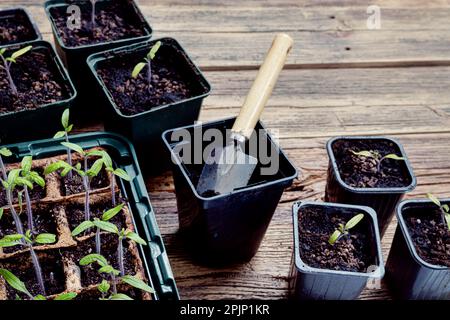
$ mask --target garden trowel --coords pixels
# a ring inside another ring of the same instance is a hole
[[[246,142],[250,137],[270,96],[287,59],[287,56],[292,47],[293,41],[291,37],[286,34],[279,34],[275,38],[262,66],[261,67],[248,95],[232,128],[231,135],[227,141],[232,141],[224,147],[217,147],[212,150],[203,168],[197,187],[197,192],[201,195],[208,194],[213,195],[229,193],[238,188],[245,187],[248,183],[258,163],[256,158],[244,153],[243,149]]]

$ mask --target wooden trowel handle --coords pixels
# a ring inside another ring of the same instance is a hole
[[[271,95],[280,73],[283,68],[287,58],[287,56],[291,49],[293,44],[293,40],[288,34],[278,34],[275,38],[271,47],[262,65],[246,99],[238,117],[237,118],[231,132],[246,139],[249,139],[254,129],[267,102]]]

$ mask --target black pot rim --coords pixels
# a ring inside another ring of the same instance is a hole
[[[36,38],[32,40],[20,42],[18,42],[11,44],[3,45],[5,46],[14,45],[18,45],[29,42],[42,40],[42,35],[38,27],[36,22],[33,18],[29,11],[26,7],[21,5],[17,5],[17,6],[6,7],[1,9],[0,12],[8,11],[12,11],[16,10],[23,11],[28,18],[31,24],[36,35]]]
[[[321,202],[311,201],[297,201],[292,205],[293,223],[294,245],[294,260],[296,268],[303,273],[314,274],[343,275],[348,276],[375,278],[381,279],[384,275],[385,272],[382,254],[380,236],[378,230],[378,225],[376,212],[371,207],[353,205]],[[362,211],[371,217],[375,238],[377,254],[377,269],[370,273],[345,271],[339,270],[323,269],[311,267],[302,261],[300,254],[299,245],[298,218],[298,211],[304,206],[317,206],[356,209]]]
[[[233,195],[253,190],[262,189],[273,185],[282,182],[287,182],[294,179],[298,177],[298,171],[289,159],[284,152],[274,141],[272,137],[263,124],[260,120],[261,127],[265,130],[267,135],[267,139],[272,143],[277,146],[277,149],[282,156],[284,156],[287,161],[294,171],[294,174],[284,177],[284,178],[259,184],[253,186],[241,188],[230,193],[217,195],[212,197],[204,197],[199,194],[198,193],[183,165],[181,160],[177,154],[173,152],[169,142],[166,137],[169,133],[179,130],[191,128],[197,128],[202,127],[205,125],[212,125],[216,123],[224,121],[228,121],[236,117],[231,117],[211,122],[196,124],[167,130],[162,133],[162,138],[165,144],[171,155],[171,159],[176,161],[176,164],[180,169],[183,174],[184,178],[188,183],[193,193],[197,199],[204,201],[210,201],[228,197],[233,194]]]
[[[328,141],[326,146],[328,155],[335,174],[336,179],[342,188],[353,193],[376,194],[396,193],[401,194],[414,190],[417,185],[417,180],[415,176],[410,162],[402,145],[399,141],[395,139],[390,137],[380,136],[340,136],[332,138]],[[397,145],[400,151],[401,156],[405,158],[404,162],[406,163],[407,171],[411,179],[411,183],[407,187],[384,188],[357,188],[350,186],[344,182],[341,176],[338,168],[337,163],[332,147],[337,140],[387,140]]]
[[[36,40],[27,42],[9,45],[0,48],[11,48],[18,47],[22,48],[28,45],[33,45],[33,49],[34,48],[44,47],[52,51],[53,61],[56,65],[57,69],[65,82],[69,85],[69,92],[70,96],[66,99],[43,105],[40,105],[37,109],[49,108],[53,107],[57,107],[63,104],[67,105],[67,104],[72,102],[77,96],[77,91],[67,71],[64,67],[62,62],[59,56],[56,52],[52,44],[44,40]],[[13,116],[19,114],[27,112],[34,111],[35,110],[23,110],[15,112],[14,111],[7,113],[1,114],[0,118],[9,116]]]
[[[53,33],[58,44],[63,50],[68,51],[80,51],[84,50],[99,47],[107,44],[111,42],[101,42],[92,44],[77,46],[76,47],[66,46],[62,40],[60,35],[57,29],[50,11],[53,8],[65,6],[68,6],[69,4],[65,2],[61,2],[57,0],[47,0],[44,5],[47,17],[50,22],[52,29]],[[151,38],[152,33],[152,29],[147,20],[139,8],[134,1],[130,1],[134,6],[137,13],[143,18],[143,22],[145,22],[145,30],[147,34],[143,36],[121,39],[113,41],[115,44],[119,44],[134,39],[137,41]]]
[[[188,103],[194,100],[203,99],[209,95],[211,91],[211,86],[197,65],[192,60],[189,56],[186,51],[176,39],[169,37],[165,37],[152,40],[147,40],[132,44],[108,50],[90,55],[87,59],[87,63],[96,80],[102,85],[102,90],[107,97],[116,113],[119,117],[127,119],[132,119],[164,109],[179,105],[180,104]],[[98,63],[107,59],[104,55],[113,55],[119,53],[136,51],[149,46],[157,41],[166,42],[170,41],[182,51],[195,72],[205,85],[206,90],[203,94],[194,96],[187,99],[181,100],[173,103],[162,105],[140,113],[132,115],[124,115],[117,106],[109,90],[105,86],[103,81],[99,76],[96,69]]]
[[[402,232],[407,244],[410,253],[414,260],[420,265],[424,267],[429,269],[440,270],[450,270],[450,267],[440,266],[431,264],[427,262],[419,256],[407,227],[406,222],[403,216],[403,210],[408,206],[415,204],[419,204],[417,205],[423,204],[432,205],[433,203],[428,199],[412,199],[410,200],[405,200],[400,203],[397,208],[396,213],[398,222],[398,226]],[[441,200],[445,202],[450,202],[450,198],[445,199]]]

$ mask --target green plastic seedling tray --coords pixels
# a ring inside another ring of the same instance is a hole
[[[2,144],[19,142],[34,139],[41,139],[50,136],[60,129],[60,119],[62,114],[66,108],[71,108],[74,100],[77,96],[77,92],[69,76],[62,63],[51,44],[42,40],[5,46],[9,50],[17,50],[31,44],[34,50],[39,49],[48,49],[52,60],[53,60],[55,68],[59,74],[61,85],[64,83],[68,86],[69,96],[67,99],[40,106],[33,110],[23,110],[16,112],[5,113],[0,115],[0,141]]]
[[[143,30],[145,30],[145,35],[137,37],[129,38],[106,42],[102,42],[88,45],[82,45],[74,47],[66,46],[60,36],[51,13],[52,8],[65,7],[72,4],[90,3],[86,1],[48,0],[45,4],[45,12],[51,24],[56,49],[59,55],[66,67],[79,93],[75,103],[74,114],[78,119],[83,119],[87,114],[91,114],[95,111],[97,115],[101,115],[100,109],[92,108],[91,97],[91,90],[94,85],[95,80],[92,75],[86,62],[87,58],[91,55],[100,52],[150,39],[152,35],[152,29],[137,5],[134,0],[120,0],[123,1],[128,1],[131,7],[142,25]],[[96,6],[101,6],[102,3],[110,0],[101,0],[96,2]]]
[[[71,142],[76,143],[86,149],[100,147],[107,149],[116,165],[126,171],[132,178],[131,182],[120,181],[119,185],[124,197],[128,200],[129,208],[132,212],[133,222],[139,235],[147,241],[148,246],[139,246],[140,253],[149,279],[155,291],[154,300],[179,300],[179,295],[165,248],[155,217],[141,172],[134,148],[126,138],[116,134],[101,132],[95,132],[70,136]],[[66,153],[66,149],[61,145],[59,140],[50,139],[7,145],[14,155],[6,159],[10,163],[19,162],[24,156],[31,155],[36,159],[50,157]]]

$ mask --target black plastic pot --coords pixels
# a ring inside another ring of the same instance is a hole
[[[209,264],[224,264],[249,261],[255,254],[258,249],[285,188],[289,187],[298,174],[295,168],[282,151],[274,142],[261,123],[257,123],[256,130],[263,133],[258,138],[258,146],[261,145],[261,138],[265,140],[271,148],[272,152],[279,155],[279,167],[275,175],[267,176],[261,176],[260,170],[263,165],[259,163],[247,187],[234,190],[232,193],[209,197],[200,195],[196,192],[196,185],[203,167],[203,160],[199,159],[198,164],[188,164],[183,162],[178,148],[182,145],[192,152],[196,148],[203,150],[210,142],[199,141],[201,146],[192,141],[178,141],[175,136],[184,131],[192,135],[202,135],[205,130],[213,128],[224,134],[226,129],[231,129],[235,118],[223,120],[202,125],[189,126],[166,131],[163,135],[163,139],[173,158],[173,171],[177,200],[180,229],[185,237],[187,245],[195,257],[201,262]]]
[[[146,35],[138,37],[130,38],[107,42],[88,45],[82,45],[75,47],[66,46],[62,40],[55,25],[51,10],[59,8],[65,8],[72,4],[80,4],[89,5],[88,1],[51,0],[45,3],[45,11],[51,23],[56,50],[64,63],[79,93],[75,106],[73,115],[81,120],[85,120],[87,115],[93,115],[101,116],[100,110],[96,107],[91,98],[91,93],[92,89],[95,85],[95,80],[92,76],[86,61],[89,56],[96,53],[134,43],[151,38],[152,30],[150,26],[136,4],[133,0],[118,0],[128,2],[131,9],[135,14],[135,21],[139,21]],[[101,7],[103,2],[107,2],[110,0],[99,0],[96,4],[97,8]]]
[[[415,208],[428,207],[432,210],[436,207],[430,200],[408,200],[402,202],[397,209],[397,214],[398,224],[386,266],[386,276],[392,289],[397,296],[402,299],[415,300],[450,300],[450,268],[442,266],[437,266],[426,262],[418,255],[411,237],[405,220],[410,210]],[[445,199],[443,203],[450,204],[450,199]]]
[[[24,7],[19,6],[15,7],[1,10],[0,13],[0,21],[6,19],[13,19],[18,22],[22,22],[23,25],[31,31],[29,37],[26,39],[19,40],[6,43],[1,43],[0,46],[6,46],[14,44],[17,44],[34,41],[43,39],[35,22],[29,13]]]
[[[366,206],[373,208],[377,213],[381,236],[383,236],[394,214],[395,208],[407,192],[413,191],[417,183],[411,165],[401,144],[397,141],[393,139],[385,137],[337,137],[328,141],[327,146],[327,150],[330,161],[329,165],[325,197],[325,202],[342,203]],[[403,172],[410,182],[408,186],[396,188],[357,188],[347,185],[343,180],[340,175],[337,162],[333,150],[333,144],[340,140],[387,140],[397,147],[397,154],[407,159],[401,162],[403,166]]]
[[[41,106],[33,110],[24,110],[12,113],[0,114],[0,140],[2,144],[49,137],[54,135],[57,131],[61,129],[61,116],[64,110],[71,107],[76,96],[77,92],[62,63],[51,44],[45,41],[35,41],[30,43],[8,46],[7,49],[16,50],[29,44],[33,45],[33,50],[43,49],[48,50],[54,62],[56,71],[58,70],[61,81],[66,84],[70,92],[70,96],[68,99]]]
[[[149,198],[136,155],[133,147],[127,139],[118,135],[102,132],[74,135],[70,137],[71,142],[78,144],[85,149],[100,147],[107,149],[116,165],[126,171],[132,178],[131,182],[120,181],[120,188],[129,205],[134,218],[133,222],[139,235],[148,242],[146,247],[138,246],[148,276],[156,293],[154,299],[168,299],[175,300],[179,298],[176,285],[162,239]],[[10,163],[19,162],[24,156],[31,155],[36,159],[49,157],[65,153],[66,149],[61,145],[59,140],[49,139],[5,146],[13,152],[13,156],[5,159]]]
[[[291,261],[290,290],[292,299],[307,300],[355,300],[366,286],[368,280],[373,279],[381,280],[384,274],[384,269],[377,218],[375,211],[369,207],[337,204],[311,202],[307,201],[305,202],[298,202],[293,205],[293,219],[294,247],[293,256]],[[302,261],[299,243],[298,218],[302,208],[316,206],[326,207],[329,212],[345,212],[354,215],[360,213],[364,213],[370,219],[364,219],[358,224],[357,228],[364,228],[370,236],[372,245],[372,255],[374,258],[374,265],[365,273],[322,269],[311,267],[306,264]]]
[[[157,173],[169,168],[169,157],[161,139],[161,134],[167,130],[193,124],[198,118],[204,97],[208,96],[211,90],[211,86],[178,42],[170,37],[157,40],[148,41],[108,51],[93,55],[88,58],[88,63],[96,79],[96,86],[98,99],[96,103],[104,108],[105,127],[108,131],[117,132],[129,138],[135,146],[142,161],[145,165],[145,169],[152,173]],[[191,83],[196,86],[196,96],[170,104],[160,106],[136,115],[124,115],[117,106],[110,92],[97,72],[100,65],[106,61],[115,58],[120,54],[120,59],[124,59],[128,54],[145,56],[156,41],[161,41],[162,45],[158,54],[175,56],[185,74],[191,78]],[[151,152],[148,151],[151,145]]]

